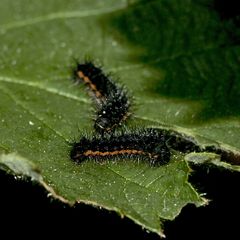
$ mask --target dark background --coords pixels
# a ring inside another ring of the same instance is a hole
[[[30,230],[32,230],[35,237],[40,236],[62,236],[66,234],[69,238],[75,235],[77,239],[88,239],[93,238],[104,239],[108,238],[114,239],[118,238],[123,239],[143,239],[150,240],[159,239],[158,235],[147,232],[127,218],[122,218],[115,213],[82,204],[76,206],[71,208],[47,196],[47,192],[36,183],[32,183],[28,180],[16,179],[12,176],[0,171],[0,187],[1,191],[0,204],[0,225],[1,235],[5,231],[10,235],[15,234],[19,237],[31,236]],[[240,175],[239,173],[227,171],[222,169],[212,168],[207,167],[201,168],[197,168],[190,177],[190,180],[199,191],[207,193],[207,197],[212,200],[208,206],[197,208],[193,205],[189,205],[185,207],[175,221],[165,221],[165,233],[167,236],[166,240],[175,239],[215,239],[219,238],[224,239],[239,239],[239,219],[240,209],[239,205],[240,201],[239,191]]]

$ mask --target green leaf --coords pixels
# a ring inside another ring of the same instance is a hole
[[[99,164],[95,162],[86,162],[78,166],[69,159],[70,143],[75,139],[79,139],[83,131],[91,132],[93,122],[88,120],[92,117],[92,104],[84,89],[74,86],[70,80],[73,58],[84,59],[87,55],[102,62],[106,72],[111,71],[116,78],[120,78],[135,98],[134,117],[128,125],[163,127],[193,136],[204,146],[213,144],[234,156],[227,159],[231,164],[240,164],[239,119],[239,45],[233,40],[240,32],[231,20],[221,20],[217,12],[202,1],[157,0],[149,1],[122,1],[53,0],[31,1],[24,0],[14,1],[1,0],[0,7],[0,126],[1,131],[0,138],[0,166],[16,175],[26,175],[39,182],[55,197],[72,204],[76,201],[106,208],[128,217],[144,227],[163,236],[162,219],[174,219],[186,204],[193,203],[198,206],[206,203],[187,181],[190,169],[184,159],[189,157],[176,153],[172,156],[170,164],[156,168],[151,167],[146,163],[138,163],[128,160]]]

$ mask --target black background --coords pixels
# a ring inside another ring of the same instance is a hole
[[[158,235],[147,232],[127,218],[122,218],[116,213],[82,204],[76,206],[71,208],[64,204],[47,196],[47,192],[37,184],[29,181],[16,179],[12,176],[0,171],[0,187],[1,191],[0,204],[0,215],[1,222],[0,226],[1,232],[6,231],[7,234],[17,234],[19,237],[27,235],[32,235],[28,232],[32,229],[36,237],[40,235],[47,236],[52,234],[55,236],[77,236],[77,239],[88,239],[93,237],[114,239],[118,238],[123,239],[159,239]],[[167,236],[166,240],[175,239],[214,239],[218,238],[235,239],[239,239],[239,219],[240,209],[239,205],[240,201],[239,191],[240,175],[239,173],[213,168],[206,167],[196,169],[190,177],[190,180],[200,192],[207,192],[207,197],[212,200],[208,206],[197,208],[193,205],[189,205],[185,207],[175,221],[165,221],[165,233]]]

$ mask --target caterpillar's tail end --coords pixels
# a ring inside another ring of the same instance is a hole
[[[81,147],[79,143],[75,143],[74,145],[73,143],[73,146],[70,152],[70,156],[71,160],[77,163],[80,163],[85,160],[85,157],[83,153],[83,150],[81,150]]]

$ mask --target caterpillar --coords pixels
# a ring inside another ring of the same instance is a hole
[[[77,63],[77,66],[74,70],[74,79],[76,83],[84,83],[88,89],[91,95],[96,103],[97,109],[96,113],[96,117],[94,125],[95,130],[99,133],[112,132],[116,127],[120,125],[131,115],[129,111],[131,105],[128,96],[127,90],[123,87],[116,83],[108,76],[104,74],[100,67],[96,67],[91,61],[87,61],[84,63]]]
[[[170,153],[169,149],[166,144],[166,137],[165,132],[158,129],[149,128],[131,132],[114,134],[103,136],[94,136],[90,138],[82,137],[78,143],[74,143],[70,154],[71,159],[76,163],[80,163],[84,161],[93,159],[99,161],[116,158],[118,159],[123,157],[148,160],[151,165],[160,165],[168,163],[170,159]]]

